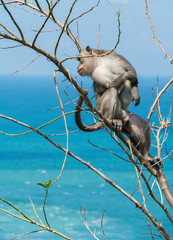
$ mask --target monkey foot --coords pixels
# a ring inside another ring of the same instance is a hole
[[[113,121],[112,119],[112,123],[114,127],[115,127],[117,131],[122,131],[122,127],[123,123],[122,125],[122,120],[118,119],[114,119]]]
[[[156,165],[154,164],[158,164],[160,168],[163,168],[164,164],[163,166],[163,161],[159,158],[161,157],[155,156],[157,157],[152,157],[152,159],[150,159],[150,163]]]
[[[130,113],[130,114],[125,116],[123,119],[123,126],[124,126],[128,123],[130,118],[133,114],[134,113]]]
[[[164,165],[162,159],[161,159],[158,157],[156,157],[158,163],[161,168],[163,168]]]

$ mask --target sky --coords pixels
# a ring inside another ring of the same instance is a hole
[[[89,45],[94,48],[97,48],[98,38],[98,30],[100,25],[100,49],[112,49],[117,41],[118,32],[116,11],[120,11],[124,8],[120,16],[121,26],[121,34],[120,43],[115,51],[127,58],[135,68],[139,76],[148,75],[156,76],[163,75],[172,76],[173,68],[169,61],[159,47],[152,35],[145,9],[145,0],[131,0],[127,2],[126,0],[101,0],[99,6],[91,12],[78,20],[79,39],[83,48]],[[149,11],[152,23],[154,27],[156,34],[167,53],[173,58],[173,31],[172,24],[173,0],[148,0]],[[22,68],[39,55],[32,50],[25,47],[21,47],[6,49],[1,49],[5,47],[17,45],[6,40],[0,40],[0,75],[8,75]],[[45,18],[33,15],[14,7],[10,8],[17,22],[21,27],[27,40],[32,41],[36,33],[35,30],[38,30]],[[51,75],[55,66],[44,57],[40,57],[18,74],[30,75]],[[73,42],[64,34],[61,40],[57,54],[57,58],[60,60],[70,56],[78,55],[77,49]],[[47,32],[40,34],[36,44],[50,52],[52,55],[54,46],[58,37],[59,31]],[[61,0],[54,11],[54,15],[63,23],[70,8],[71,0]],[[98,1],[88,0],[77,0],[70,19],[74,18],[94,5]],[[16,31],[8,16],[3,10],[1,5],[0,23],[9,27],[12,31]],[[64,66],[69,69],[70,73],[75,76],[78,76],[76,69],[78,63],[75,59],[64,63]],[[51,23],[47,23],[44,29],[46,31],[58,29],[58,27]],[[74,21],[70,26],[73,33],[77,37],[77,25]],[[5,32],[1,26],[0,31]]]

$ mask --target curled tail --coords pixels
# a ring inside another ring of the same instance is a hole
[[[77,126],[83,131],[88,132],[92,132],[100,129],[103,128],[103,124],[100,122],[99,121],[94,124],[90,125],[86,125],[82,122],[81,115],[82,105],[83,101],[83,97],[81,96],[80,96],[76,106],[75,119]],[[84,89],[83,91],[83,95],[86,96],[88,93],[88,89]]]

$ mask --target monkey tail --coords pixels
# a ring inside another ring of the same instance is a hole
[[[92,132],[100,129],[103,128],[103,124],[100,122],[99,121],[94,124],[90,125],[86,125],[82,122],[81,115],[82,105],[83,101],[83,97],[81,96],[80,95],[78,102],[76,106],[75,119],[77,126],[83,131],[88,132]],[[85,95],[85,97],[88,93],[88,89],[84,89],[83,91],[83,95]]]

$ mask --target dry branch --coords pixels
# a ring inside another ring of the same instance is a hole
[[[159,93],[156,98],[151,108],[150,107],[150,111],[148,115],[147,120],[149,123],[152,114],[154,111],[154,109],[157,103],[161,96],[173,82],[173,77],[163,88]]]
[[[19,32],[22,39],[24,39],[24,37],[23,33],[21,29],[15,20],[11,13],[6,6],[6,5],[3,0],[1,0],[1,2],[4,8],[10,17],[12,21],[17,28]]]
[[[157,37],[155,33],[154,27],[153,26],[151,22],[151,20],[148,9],[148,4],[147,0],[145,0],[146,9],[146,13],[148,18],[151,29],[153,33],[153,36],[156,40],[159,46],[164,53],[166,57],[168,57],[169,60],[172,65],[173,63],[173,59],[171,59],[171,58],[168,54],[164,49],[161,44],[159,39]]]
[[[66,115],[65,114],[63,105],[59,92],[57,85],[55,71],[54,72],[54,79],[56,90],[60,104],[61,108],[64,121],[66,133],[67,140],[66,141],[66,149],[64,161],[62,166],[61,171],[59,175],[52,184],[53,184],[58,181],[58,180],[61,176],[66,162],[68,151],[69,153],[69,133],[67,125]]]

